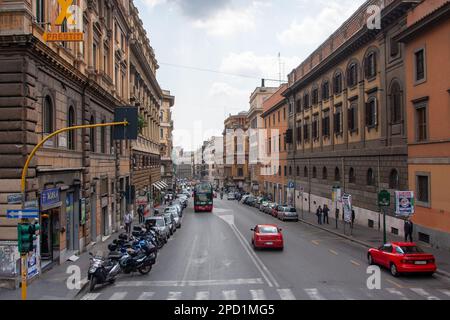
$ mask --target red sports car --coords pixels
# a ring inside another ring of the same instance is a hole
[[[384,245],[377,249],[373,248],[369,249],[367,255],[369,264],[377,264],[389,268],[392,275],[396,277],[402,273],[427,273],[431,275],[437,270],[434,255],[423,252],[415,243],[399,242],[393,242]]]
[[[282,230],[275,225],[258,225],[250,230],[253,231],[252,244],[255,249],[264,248],[274,248],[278,249],[283,250],[284,246],[283,236],[281,232]]]

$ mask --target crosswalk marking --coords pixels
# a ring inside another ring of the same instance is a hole
[[[266,299],[265,294],[263,290],[259,289],[260,290],[250,290],[250,292],[252,296],[252,300],[264,300]]]
[[[237,300],[236,290],[226,290],[222,291],[222,292],[225,299],[226,300]]]
[[[85,295],[80,299],[83,300],[95,300],[99,297],[100,293],[89,293]]]
[[[282,301],[283,300],[296,300],[295,296],[294,295],[290,289],[277,289],[277,291]]]
[[[386,288],[386,289],[389,293],[397,296],[403,300],[409,300],[403,293],[398,290],[394,288]]]
[[[318,290],[316,288],[312,288],[310,289],[304,289],[304,290],[312,300],[325,300],[325,298],[319,294]]]
[[[207,291],[200,291],[196,293],[195,300],[209,300],[209,292]]]
[[[143,292],[138,298],[138,300],[151,300],[154,295],[154,292]]]
[[[127,293],[128,292],[116,292],[108,299],[111,300],[122,300],[126,297]]]
[[[167,298],[167,300],[179,300],[181,297],[181,292],[169,292],[169,294]]]
[[[428,300],[441,300],[438,297],[430,295],[428,292],[421,288],[410,288],[410,290],[411,290],[417,294],[427,299]]]
[[[446,295],[450,297],[450,290],[443,289],[439,290],[439,291],[445,295]]]

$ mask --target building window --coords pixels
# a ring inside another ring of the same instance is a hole
[[[374,172],[372,168],[369,168],[367,172],[367,185],[370,186],[374,186],[375,184],[375,177]]]
[[[302,127],[301,122],[297,122],[296,131],[297,131],[297,135],[296,140],[297,138],[297,143],[301,143],[302,139]]]
[[[419,173],[421,174],[416,174],[416,185],[417,201],[420,205],[428,207],[430,206],[430,178],[429,174]]]
[[[399,175],[397,170],[396,169],[392,169],[389,178],[389,188],[391,189],[398,190],[399,188]]]
[[[355,183],[356,181],[355,171],[354,168],[350,168],[349,173],[349,183]]]
[[[93,66],[94,70],[98,70],[97,62],[98,60],[97,56],[98,54],[98,45],[95,43],[93,43]]]
[[[100,129],[101,141],[101,153],[106,153],[107,145],[106,127],[102,126]],[[101,124],[105,124],[107,122],[104,120],[102,120]]]
[[[162,127],[160,130],[160,138],[163,139],[164,137],[164,133]]]
[[[103,65],[104,73],[107,75],[109,75],[109,49],[105,44],[104,46],[104,50]]]
[[[296,175],[299,176],[300,176],[300,168],[301,167],[297,166],[296,171]]]
[[[394,82],[391,88],[390,100],[391,104],[391,123],[393,124],[397,124],[401,122],[402,120],[402,94],[400,86],[398,82]]]
[[[372,78],[376,76],[377,70],[376,53],[374,52],[370,52],[365,59],[365,75],[367,79],[368,79]]]
[[[335,110],[334,119],[334,133],[337,134],[341,134],[343,130],[342,121],[342,108],[341,106],[337,106]]]
[[[399,46],[399,42],[397,41],[393,38],[391,38],[390,43],[390,53],[391,57],[396,57],[399,53],[400,49]]]
[[[113,126],[109,127],[110,143],[110,153],[113,154],[114,152],[114,144],[115,144],[113,136],[113,127],[111,127]]]
[[[304,177],[307,178],[308,178],[308,169],[305,165],[304,170]]]
[[[330,115],[329,111],[325,111],[324,113],[324,117],[322,120],[322,135],[325,137],[329,137],[330,135]]]
[[[358,76],[357,74],[358,70],[357,65],[356,63],[353,63],[349,65],[347,72],[347,84],[349,87],[353,87],[357,85],[358,80]]]
[[[280,170],[282,170],[280,165],[278,168],[278,175],[281,176],[282,175],[282,171]]]
[[[284,166],[284,176],[287,176],[287,166]]]
[[[330,95],[329,81],[325,81],[322,85],[322,100],[328,100]]]
[[[319,116],[320,115],[316,114],[314,116],[313,114],[312,129],[312,137],[315,141],[316,140],[319,138]]]
[[[287,109],[283,108],[283,120],[286,120],[286,110]]]
[[[317,177],[317,170],[315,166],[313,168],[313,178],[316,179]]]
[[[322,174],[322,178],[323,180],[327,180],[328,178],[327,172],[327,168],[325,167],[323,167]]]
[[[416,131],[416,141],[418,142],[425,141],[428,139],[427,118],[427,104],[423,103],[415,106],[415,119],[416,125],[415,123]]]
[[[44,134],[48,134],[53,133],[54,129],[54,109],[52,101],[52,99],[47,95],[44,100],[43,117],[43,132]]]
[[[352,104],[351,104],[349,109],[348,110],[348,128],[350,132],[354,132],[355,131],[358,129],[358,122],[357,109],[357,105],[358,104],[354,103]]]
[[[95,128],[90,128],[90,150],[91,152],[95,152],[96,148],[96,141],[95,132]],[[90,121],[90,125],[95,124],[94,116],[91,116]]]
[[[42,24],[45,22],[45,0],[37,0],[36,3],[36,19],[37,23]]]
[[[313,105],[317,105],[319,101],[319,92],[318,88],[314,88],[316,89],[313,89],[312,98],[312,103]]]
[[[342,74],[343,73],[339,72],[334,76],[333,83],[333,91],[336,95],[341,93],[342,91]]]
[[[296,101],[296,112],[299,113],[301,112],[301,99],[300,99]]]
[[[415,78],[416,82],[419,82],[425,80],[426,73],[425,69],[425,51],[424,49],[420,49],[415,52]]]
[[[68,127],[72,127],[75,126],[75,112],[73,106],[70,106],[68,112],[67,121],[67,125]],[[68,149],[71,150],[75,150],[75,130],[69,130],[67,134],[68,134]]]
[[[338,167],[336,167],[335,170],[334,179],[335,181],[339,181],[341,180],[340,171]]]
[[[243,168],[238,168],[238,176],[241,177],[244,175],[243,172]]]
[[[310,102],[309,93],[305,93],[304,97],[303,98],[303,103],[304,109],[308,109],[310,105]]]
[[[378,115],[377,108],[377,99],[373,97],[366,104],[366,126],[370,128],[378,126],[377,125],[377,120]]]
[[[289,166],[289,176],[292,176],[292,168],[293,167]]]
[[[305,119],[303,127],[303,136],[305,141],[308,141],[309,139],[309,119]]]

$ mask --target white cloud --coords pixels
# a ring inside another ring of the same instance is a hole
[[[249,76],[257,78],[264,77],[278,80],[280,68],[279,60],[277,55],[258,55],[251,51],[245,51],[247,52],[235,53],[231,53],[223,59],[220,67],[220,71],[230,73]],[[294,57],[281,57],[281,74],[283,79],[288,72],[298,65],[301,61],[300,57],[292,56]]]
[[[277,36],[280,43],[286,46],[316,46],[323,42],[329,36],[349,17],[355,12],[361,3],[361,1],[355,1],[340,1],[332,1],[323,2],[321,3],[326,6],[320,11],[318,15],[305,17],[301,22],[295,20],[290,24],[289,28],[277,34]]]
[[[214,82],[211,87],[208,93],[208,100],[212,103],[214,108],[223,108],[227,112],[233,112],[233,110],[246,110],[248,106],[246,104],[249,99],[250,93],[248,90],[241,89],[234,87],[227,83],[223,82]]]
[[[255,29],[255,17],[254,13],[250,7],[244,10],[235,10],[228,8],[220,11],[211,16],[204,19],[195,20],[194,25],[195,27],[206,30],[209,35],[218,36],[228,36],[236,33],[237,32],[243,32]]]
[[[162,4],[166,2],[166,0],[143,0],[146,5],[150,6],[150,8],[152,8],[158,5]]]

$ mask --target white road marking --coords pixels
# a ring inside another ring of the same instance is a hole
[[[153,298],[154,294],[154,292],[143,292],[138,298],[138,300],[151,300]]]
[[[179,292],[169,292],[167,299],[168,300],[179,300],[181,298],[181,294],[183,293]]]
[[[126,298],[127,292],[116,292],[108,299],[111,300],[124,300],[125,296]]]
[[[438,297],[434,296],[433,296],[423,289],[421,288],[410,288],[410,290],[423,297],[427,299],[428,300],[441,300]]]
[[[266,299],[265,294],[263,290],[259,289],[260,290],[250,290],[251,296],[252,296],[252,300],[264,300]]]
[[[195,300],[209,300],[209,292],[207,291],[200,291],[196,293]]]
[[[81,300],[96,300],[100,295],[100,293],[88,293],[82,297]]]
[[[188,261],[185,268],[182,280],[183,280],[183,283],[187,278],[190,267],[194,258],[195,250],[198,239],[198,235],[196,234],[193,241],[190,253],[188,259]]]
[[[403,293],[398,290],[394,288],[386,288],[387,291],[392,294],[397,296],[403,300],[409,300]]]
[[[296,300],[295,296],[294,295],[290,289],[277,289],[277,291],[282,301],[283,300]]]
[[[304,289],[304,290],[312,300],[325,300],[325,298],[319,294],[318,290],[316,288],[312,288],[310,289]]]
[[[175,281],[124,281],[116,282],[115,287],[178,287],[191,286],[195,287],[208,286],[247,285],[252,284],[265,284],[261,278],[251,278],[249,279],[239,279],[217,280],[197,280]]]
[[[224,295],[225,300],[237,300],[237,295],[235,290],[226,290],[222,291],[223,297]]]

